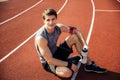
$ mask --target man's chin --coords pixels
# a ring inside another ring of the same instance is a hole
[[[54,29],[54,27],[53,26],[49,26],[49,29]]]
[[[53,25],[49,26],[49,28],[54,28],[55,26],[56,25]]]

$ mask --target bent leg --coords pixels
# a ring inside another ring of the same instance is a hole
[[[75,45],[75,47],[79,54],[80,54],[84,57],[82,57],[81,62],[85,64],[86,62],[87,64],[87,59],[88,47],[87,46],[83,46],[86,45],[86,44],[83,45],[82,39],[81,40],[79,35],[79,38],[77,34],[73,34],[69,36],[65,39],[66,41],[66,42],[70,48],[74,45]]]
[[[66,78],[70,78],[72,76],[72,72],[69,68],[65,67],[57,67],[56,70],[56,74],[61,77]]]
[[[75,47],[79,54],[81,54],[82,46],[76,34],[73,34],[69,36],[65,39],[67,44],[70,48],[74,45],[75,45]]]
[[[89,48],[88,47],[88,46],[83,35],[81,31],[77,30],[75,30],[75,34],[78,36],[79,40],[80,41],[82,46],[85,47]]]

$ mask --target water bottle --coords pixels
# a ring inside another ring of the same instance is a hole
[[[81,52],[82,57],[81,62],[81,63],[86,64],[87,62],[88,49],[89,48],[84,47]]]

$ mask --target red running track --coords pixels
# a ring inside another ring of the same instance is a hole
[[[108,72],[104,74],[86,73],[83,69],[84,64],[81,66],[78,74],[77,75],[76,80],[120,80],[120,58],[119,54],[120,50],[119,44],[120,46],[120,31],[119,27],[120,23],[119,16],[120,18],[120,3],[119,3],[115,0],[96,0],[94,1],[95,7],[95,18],[92,31],[90,40],[89,41],[90,51],[89,55],[92,59],[96,61],[97,64],[108,69]],[[43,10],[46,8],[50,7],[55,9],[58,11],[61,7],[64,4],[65,0],[43,0],[40,4],[21,15],[12,20],[1,25],[0,26],[0,59],[1,59],[25,40],[39,29],[43,24],[41,15]],[[3,61],[0,64],[0,80],[62,80],[62,79],[58,77],[43,70],[34,46],[34,38],[33,36],[30,40],[18,49],[11,55]],[[82,30],[83,34],[84,34],[86,39],[90,28],[93,14],[92,12],[93,10],[93,5],[90,0],[80,0],[78,1],[68,0],[68,2],[59,14],[58,18],[58,22],[68,25],[72,25]],[[0,3],[1,12],[0,18],[0,22],[1,22],[15,15],[28,8],[39,1],[40,0],[23,1],[25,0],[11,0],[11,1]],[[62,40],[65,36],[61,36],[58,43]],[[76,49],[74,53],[78,53],[76,51]]]

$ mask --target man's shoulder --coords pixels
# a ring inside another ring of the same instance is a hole
[[[46,44],[47,42],[47,40],[42,36],[38,36],[38,38],[37,36],[35,40],[40,43],[42,44]]]
[[[59,23],[55,24],[59,27],[65,26],[63,24]]]
[[[38,31],[35,36],[35,40],[46,41],[45,31],[44,30],[44,26],[42,26]]]
[[[68,30],[69,30],[67,26],[63,24],[57,24],[59,27],[62,33],[63,32],[68,32]]]
[[[36,37],[41,37],[39,36],[44,37],[45,37],[45,33],[46,35],[44,28],[45,27],[41,27],[37,32],[35,36]]]

